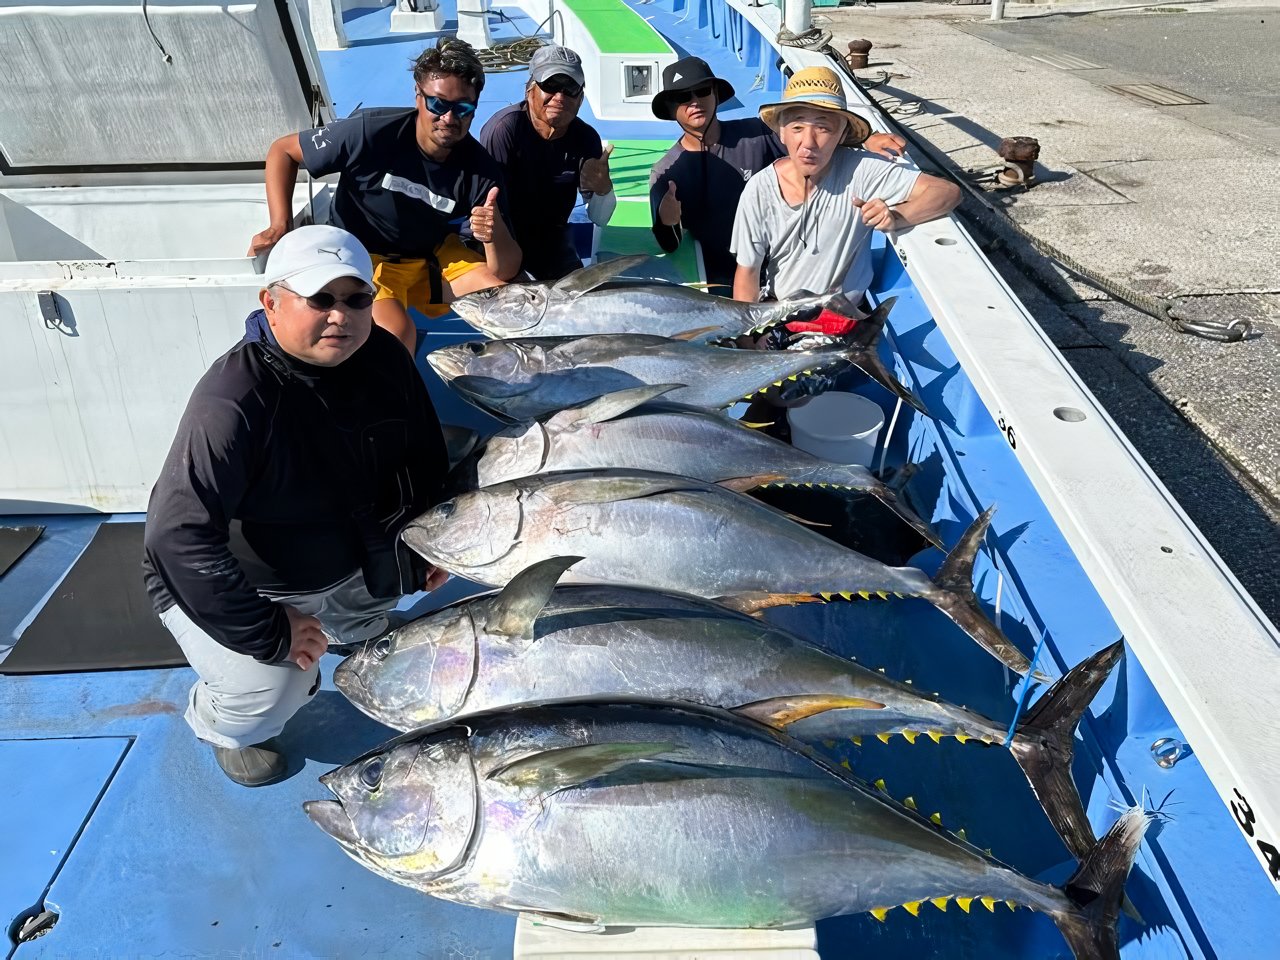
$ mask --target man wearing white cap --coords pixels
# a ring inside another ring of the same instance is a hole
[[[872,279],[871,230],[896,231],[946,215],[961,199],[959,188],[947,181],[921,173],[916,169],[850,148],[865,139],[871,129],[865,119],[848,109],[839,77],[827,67],[810,67],[797,72],[785,86],[782,101],[760,107],[760,119],[777,132],[788,154],[752,177],[742,194],[734,223],[731,248],[736,260],[734,299],[756,301],[762,293],[760,273],[763,264],[767,295],[780,300],[807,292],[817,294],[841,291],[857,305]]]
[[[612,148],[604,148],[598,132],[578,117],[585,90],[585,77],[580,56],[564,46],[544,45],[533,54],[523,102],[503,108],[486,123],[478,140],[503,169],[514,236],[523,254],[522,269],[538,281],[553,281],[582,266],[567,225],[580,192],[586,202],[586,215],[595,224],[605,226],[617,205],[607,161]]]
[[[185,716],[198,738],[212,745],[219,766],[237,783],[256,787],[283,778],[288,767],[275,736],[319,688],[318,660],[329,644],[365,641],[388,629],[387,613],[404,594],[437,587],[446,575],[414,559],[398,541],[399,528],[441,498],[448,462],[439,422],[412,359],[393,335],[372,323],[373,264],[356,237],[333,226],[301,226],[278,240],[267,260],[260,310],[247,317],[245,337],[211,366],[192,393],[150,500],[145,533],[144,579],[155,609],[198,675]]]

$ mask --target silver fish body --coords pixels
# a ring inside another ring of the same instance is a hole
[[[877,479],[865,467],[825,461],[720,414],[688,405],[652,401],[670,389],[659,386],[618,392],[555,414],[545,420],[518,424],[502,430],[489,439],[475,462],[477,485],[488,486],[534,474],[601,468],[646,469],[715,482],[754,475],[764,471],[777,476],[776,485],[807,485],[842,488],[874,495],[930,542],[941,546],[934,531],[899,499],[896,492]]]
[[[647,385],[666,384],[679,385],[667,395],[673,401],[714,409],[727,407],[741,399],[790,383],[798,385],[805,374],[843,368],[852,362],[851,355],[863,349],[834,344],[807,351],[765,351],[723,348],[640,334],[609,334],[569,338],[535,338],[462,343],[435,350],[427,358],[436,373],[467,399],[481,407],[512,420],[529,420],[620,390]]]
[[[337,799],[305,803],[307,814],[359,862],[387,878],[449,900],[507,911],[522,911],[586,927],[666,925],[751,928],[806,924],[827,916],[904,907],[915,913],[926,900],[945,906],[952,898],[1025,906],[1050,914],[1081,958],[1117,957],[1112,926],[1125,876],[1146,822],[1141,812],[1126,814],[1073,879],[1096,894],[1085,908],[1056,888],[1032,881],[820,761],[799,743],[760,724],[721,713],[658,703],[565,705],[473,716],[466,723],[405,736],[321,778]]]
[[[712,295],[677,284],[635,284],[571,295],[545,284],[511,284],[467,295],[454,301],[452,307],[468,324],[491,338],[581,336],[591,334],[652,334],[662,336],[692,335],[689,339],[731,338],[765,331],[799,312],[820,310],[831,298],[819,296],[767,303],[749,303]]]
[[[787,515],[715,484],[643,471],[605,470],[528,477],[459,495],[411,522],[401,534],[407,543],[429,561],[463,577],[494,586],[504,585],[532,563],[555,556],[583,556],[567,576],[567,582],[630,584],[712,597],[748,592],[815,594],[849,591],[924,597],[957,622],[987,651],[1021,674],[1030,667],[1026,657],[991,624],[974,600],[971,583],[973,558],[989,520],[989,512],[976,522],[944,564],[936,583],[917,568],[888,566],[839,545],[789,519]]]

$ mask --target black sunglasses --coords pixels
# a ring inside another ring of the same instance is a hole
[[[538,87],[551,97],[560,92],[570,98],[577,98],[582,94],[584,87],[561,75],[555,75],[545,80],[537,82]]]
[[[440,97],[427,95],[420,90],[419,94],[424,97],[428,111],[437,116],[443,116],[451,112],[457,119],[462,120],[467,118],[474,114],[478,106],[477,102],[464,100],[455,101]]]
[[[689,102],[695,98],[706,98],[713,94],[715,89],[713,84],[707,84],[707,85],[689,90],[672,92],[672,98],[676,104],[683,104]]]
[[[369,308],[374,301],[374,294],[366,291],[354,293],[344,298],[338,298],[327,292],[321,291],[309,296],[305,297],[283,284],[276,284],[296,296],[306,301],[309,306],[319,311],[331,311],[336,304],[341,303],[353,310],[361,310]]]

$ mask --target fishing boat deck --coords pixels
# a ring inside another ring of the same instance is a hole
[[[324,688],[282,736],[298,771],[282,783],[252,791],[230,784],[182,720],[192,671],[182,668],[4,676],[0,703],[0,813],[0,917],[7,923],[45,905],[59,915],[50,933],[27,943],[5,942],[6,956],[350,956],[510,957],[516,919],[447,903],[382,880],[350,860],[300,812],[301,802],[323,795],[315,778],[392,735],[333,690],[331,655],[323,660]],[[910,495],[950,544],[986,504],[1000,505],[976,571],[976,590],[1008,634],[1030,655],[1047,635],[1039,667],[1054,676],[1122,634],[972,386],[910,277],[878,236],[875,298],[900,297],[890,322],[898,373],[939,416],[939,424],[903,413],[889,445],[887,461],[920,463]],[[1083,723],[1075,773],[1092,822],[1100,834],[1126,805],[1173,792],[1172,822],[1151,830],[1127,888],[1147,927],[1124,920],[1125,957],[1250,957],[1271,955],[1280,936],[1274,893],[1194,754],[1167,771],[1153,764],[1148,748],[1155,739],[1181,735],[1132,650]],[[838,748],[854,771],[931,812],[1028,874],[1060,883],[1072,864],[1005,750],[921,738]],[[803,636],[1002,719],[1012,720],[1017,692],[1002,669],[922,600],[808,605],[770,615]],[[992,958],[1065,955],[1065,946],[1048,921],[1024,911],[991,913],[925,908],[917,919],[895,910],[884,924],[864,914],[818,924],[823,957],[849,956],[854,949],[883,958],[931,956]],[[139,523],[129,514],[7,517],[0,526],[44,525],[43,534],[0,579],[0,654],[29,627],[103,523]],[[722,116],[749,116],[781,83],[747,62],[751,28],[733,5],[632,4],[679,55],[701,55],[740,92]],[[339,116],[360,105],[410,105],[409,63],[428,38],[388,34],[389,8],[349,10],[344,18],[351,49],[320,55]],[[611,163],[621,199],[614,220],[597,238],[601,255],[650,250],[647,170],[675,136],[671,123],[598,120],[586,104],[582,114],[616,147]],[[458,320],[426,328],[418,359],[444,419],[475,427],[491,421],[447,391],[421,361],[426,352],[470,333]],[[526,74],[515,70],[490,76],[475,129],[496,109],[521,97]],[[517,7],[504,5],[491,24],[496,40],[532,33],[537,24]],[[456,580],[430,598],[408,598],[401,608],[426,611],[475,589]],[[690,279],[695,265],[687,248],[669,266]],[[932,570],[942,554],[924,550],[912,562]],[[893,414],[894,407],[871,386],[857,386]]]

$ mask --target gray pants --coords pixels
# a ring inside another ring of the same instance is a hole
[[[289,719],[318,692],[320,680],[318,663],[305,671],[292,662],[267,664],[223,646],[208,635],[176,605],[160,616],[200,679],[191,688],[185,718],[198,738],[216,746],[236,748],[257,744],[280,733]],[[333,587],[322,591],[291,595],[263,594],[273,601],[283,602],[318,619],[331,643],[356,643],[380,635],[388,628],[387,612],[395,606],[399,598],[379,599],[369,595],[360,571]]]

